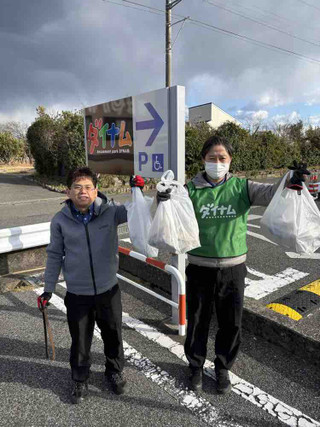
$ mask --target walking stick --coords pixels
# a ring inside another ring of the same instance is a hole
[[[55,348],[52,331],[48,318],[47,307],[47,303],[44,307],[41,301],[41,305],[40,310],[42,312],[44,329],[45,346],[46,358],[50,359],[49,355],[48,344],[48,334],[51,348],[51,355],[52,353],[51,360],[54,361],[55,359]]]

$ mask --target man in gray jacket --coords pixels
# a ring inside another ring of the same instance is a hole
[[[73,383],[71,397],[72,403],[78,403],[88,394],[88,381],[91,363],[90,352],[95,322],[101,330],[101,336],[104,343],[105,362],[105,375],[115,393],[122,394],[125,389],[126,381],[123,376],[124,356],[122,338],[122,313],[121,296],[116,274],[118,270],[118,248],[117,225],[127,222],[127,212],[124,205],[117,205],[107,199],[97,188],[97,177],[88,167],[82,167],[70,172],[67,181],[67,199],[63,208],[54,217],[51,222],[51,230],[50,243],[47,248],[47,260],[44,292],[38,299],[38,307],[47,305],[55,289],[61,269],[67,286],[65,301],[68,323],[72,341],[70,356],[70,361]],[[129,185],[144,188],[144,179],[139,176],[131,176]]]

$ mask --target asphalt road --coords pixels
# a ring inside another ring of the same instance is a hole
[[[306,366],[299,360],[273,346],[246,333],[240,355],[233,369],[233,391],[227,396],[216,395],[214,379],[205,375],[203,390],[196,394],[186,389],[187,366],[183,358],[183,340],[166,328],[163,323],[170,314],[168,306],[126,284],[121,283],[124,316],[123,334],[126,358],[125,375],[128,381],[128,392],[122,396],[116,396],[103,384],[104,360],[101,340],[95,336],[92,349],[93,362],[89,397],[80,405],[71,405],[69,398],[71,383],[68,362],[70,341],[66,319],[63,309],[64,288],[58,284],[56,298],[51,305],[49,313],[56,349],[56,361],[52,362],[45,359],[42,324],[42,318],[36,306],[36,291],[13,292],[0,295],[0,322],[1,326],[0,349],[0,426],[131,426],[223,426],[264,427],[285,425],[296,426],[319,426],[315,420],[320,420],[319,372],[312,366]],[[214,357],[213,328],[209,340],[207,360],[212,363]]]
[[[125,283],[121,283],[124,315],[123,331],[126,351],[125,374],[128,380],[128,392],[123,396],[115,396],[103,384],[103,353],[102,344],[98,336],[94,339],[92,375],[90,382],[90,395],[82,405],[74,406],[69,404],[70,378],[68,359],[70,340],[63,305],[64,288],[58,284],[56,300],[51,306],[49,315],[54,333],[56,348],[56,362],[45,360],[41,317],[36,305],[36,290],[7,293],[0,296],[0,426],[186,426],[250,426],[264,427],[286,425],[302,427],[320,426],[320,370],[267,342],[244,332],[244,339],[241,351],[232,371],[233,390],[229,396],[218,396],[215,391],[215,382],[211,375],[210,364],[214,359],[214,324],[211,329],[207,357],[209,366],[202,391],[194,394],[186,389],[187,366],[183,358],[183,340],[164,325],[171,312],[170,307]],[[64,196],[41,188],[15,175],[0,175],[0,190],[2,197],[0,204],[0,228],[49,221],[59,208]],[[247,266],[253,270],[272,276],[290,267],[306,273],[305,277],[288,284],[271,295],[275,297],[319,278],[319,259],[292,259],[282,249],[250,234],[248,240],[249,251]],[[259,218],[249,220],[249,230],[259,231]],[[258,216],[263,213],[263,208],[254,208],[250,213]],[[122,203],[130,195],[122,195],[116,198]],[[257,279],[255,275],[249,273],[248,278]],[[319,324],[314,327],[319,331]]]
[[[61,209],[61,203],[67,198],[64,194],[53,192],[42,187],[29,180],[28,175],[20,174],[0,174],[0,192],[1,196],[0,207],[0,229],[39,223],[48,222],[51,220],[55,213]],[[130,199],[130,193],[123,193],[123,194],[109,196],[121,204]]]

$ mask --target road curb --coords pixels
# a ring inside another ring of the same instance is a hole
[[[53,185],[43,183],[35,178],[30,176],[24,176],[24,177],[27,181],[32,182],[50,191],[56,192],[62,194],[66,194],[66,189],[60,189],[56,187]],[[106,194],[113,194],[111,195],[126,193],[130,193],[131,191],[131,187],[129,186],[123,186],[119,187],[112,187],[102,188],[98,190]],[[156,188],[156,184],[145,184],[144,189],[142,190],[147,191],[152,190]]]

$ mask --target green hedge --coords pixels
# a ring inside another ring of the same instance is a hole
[[[284,168],[291,164],[293,160],[304,161],[311,167],[320,164],[320,128],[304,128],[302,121],[294,124],[280,125],[274,131],[256,129],[253,133],[232,122],[225,123],[215,130],[206,123],[202,123],[196,126],[186,125],[186,174],[188,179],[204,168],[200,154],[203,144],[211,135],[215,134],[226,137],[234,149],[232,164],[232,171],[237,172],[265,171]],[[47,114],[43,107],[38,107],[38,116],[27,132],[27,142],[35,163],[36,170],[39,174],[49,176],[65,176],[71,168],[85,164],[84,130],[82,114],[65,111],[54,116]],[[0,161],[19,156],[21,146],[19,142],[5,133],[0,138]]]
[[[290,125],[279,126],[275,131],[267,130],[259,130],[251,132],[230,121],[221,125],[218,129],[214,130],[205,122],[193,127],[186,125],[186,174],[188,178],[192,177],[198,172],[203,169],[203,165],[200,154],[202,146],[206,139],[210,136],[216,134],[226,137],[232,145],[234,149],[232,164],[232,171],[237,172],[269,170],[285,168],[291,164],[295,160],[306,162],[310,168],[320,164],[320,128],[312,128],[304,129],[302,122]]]

